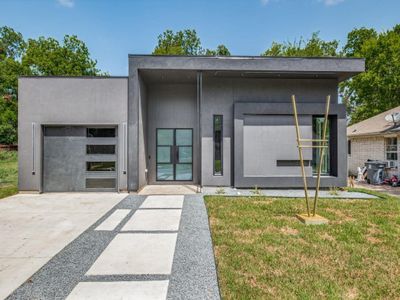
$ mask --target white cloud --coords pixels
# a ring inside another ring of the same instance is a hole
[[[74,0],[57,0],[57,1],[60,5],[65,7],[70,8],[74,7],[75,3],[74,4]]]
[[[344,1],[345,0],[319,0],[319,1],[324,3],[325,5],[329,6],[333,6],[338,4]]]
[[[338,4],[342,2],[344,2],[344,0],[318,0],[318,2],[322,2],[323,3],[327,6],[333,6]],[[272,0],[259,0],[261,4],[261,5],[265,6],[270,3],[271,3]],[[281,1],[279,0],[274,0],[277,1]],[[58,0],[61,1],[63,1],[62,0]],[[69,0],[71,1],[73,0]],[[65,1],[67,0],[64,0]]]

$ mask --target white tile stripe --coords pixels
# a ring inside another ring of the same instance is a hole
[[[145,210],[137,210],[127,223],[123,227],[120,231],[178,231],[181,215],[182,209],[147,209]]]
[[[113,239],[87,272],[86,275],[126,275],[149,274],[171,274],[176,241],[178,233],[120,233]]]
[[[131,211],[130,209],[116,209],[111,215],[98,226],[95,230],[111,231],[115,229],[120,223]]]
[[[145,200],[140,207],[141,208],[182,208],[183,206],[184,196],[182,195],[168,195],[158,196],[152,195],[154,196],[148,196]]]
[[[118,300],[122,299],[127,300],[157,300],[166,299],[169,281],[167,280],[163,280],[161,281],[127,281],[105,282],[80,282],[73,290],[67,298],[67,300],[103,300]]]

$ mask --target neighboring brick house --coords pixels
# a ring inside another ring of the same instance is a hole
[[[382,113],[356,124],[352,125],[347,128],[348,146],[348,170],[350,175],[357,175],[357,168],[363,166],[368,159],[375,160],[390,161],[390,173],[398,173],[399,160],[399,153],[398,140],[400,133],[400,122],[394,118],[392,121],[388,121],[384,118],[389,115],[396,116],[397,113],[400,117],[400,106]]]

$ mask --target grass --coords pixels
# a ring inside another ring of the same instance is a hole
[[[400,296],[400,200],[382,193],[372,192],[382,198],[373,200],[336,200],[320,199],[318,213],[330,219],[330,224],[318,226],[305,226],[293,216],[297,213],[303,213],[305,208],[304,200],[296,199],[274,199],[266,197],[243,197],[205,196],[211,229],[222,297],[226,299],[322,299],[374,299],[379,298],[394,299]]]
[[[0,199],[6,197],[10,196],[17,193],[18,191],[17,185],[18,177],[17,155],[17,151],[0,151]]]

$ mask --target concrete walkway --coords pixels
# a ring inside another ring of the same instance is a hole
[[[0,299],[3,299],[28,279],[62,249],[86,230],[92,224],[124,198],[128,194],[96,193],[53,193],[49,194],[20,194],[0,200]]]
[[[217,187],[203,187],[202,191],[204,195],[215,195],[238,196],[265,196],[274,197],[297,198],[304,198],[304,189],[258,189],[258,194],[255,193],[254,189],[239,189],[228,187],[219,188]],[[322,198],[352,199],[374,199],[379,197],[368,194],[359,192],[338,191],[320,190],[318,195]],[[315,195],[315,190],[310,189],[308,193],[311,198]]]
[[[60,252],[11,295],[8,299],[171,299],[220,299],[219,294],[212,245],[205,206],[201,195],[136,196],[130,195],[123,200]]]

